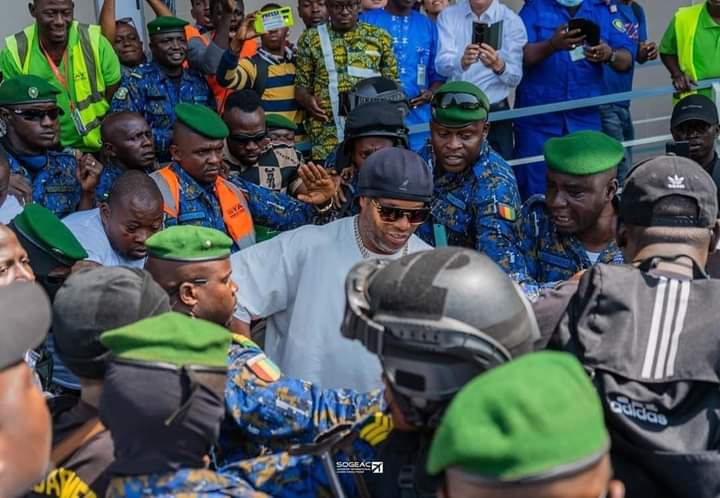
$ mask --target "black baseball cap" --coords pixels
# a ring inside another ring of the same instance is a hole
[[[718,211],[717,188],[712,178],[700,165],[689,159],[678,156],[664,155],[637,164],[627,176],[621,197],[619,215],[623,222],[633,225],[642,226],[694,227],[707,228],[712,227],[716,222]],[[658,216],[654,214],[655,203],[669,196],[679,196],[694,200],[697,207],[696,213],[685,213],[674,216]]]
[[[120,267],[98,267],[73,273],[56,294],[53,305],[53,330],[55,347],[62,361],[75,375],[93,379],[103,379],[105,372],[105,359],[107,350],[98,339],[102,333],[160,314],[170,311],[169,298],[166,291],[156,283],[148,272],[140,269]]]
[[[706,96],[698,94],[694,94],[681,99],[674,107],[671,119],[671,128],[675,128],[680,125],[688,121],[697,120],[713,125],[717,125],[719,121],[717,108],[714,102]]]
[[[397,147],[390,147],[375,152],[369,156],[360,170],[358,180],[359,195],[367,197],[378,197],[390,199],[426,202],[431,201],[433,190],[433,177],[429,166],[419,155],[409,150]]]
[[[0,329],[0,370],[4,370],[22,361],[26,352],[39,346],[46,338],[51,322],[50,302],[44,290],[38,284],[27,282],[17,282],[8,286],[0,287],[0,317],[2,317],[2,325]]]

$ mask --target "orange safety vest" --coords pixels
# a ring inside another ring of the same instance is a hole
[[[216,194],[219,201],[226,229],[229,235],[241,250],[255,244],[255,235],[254,224],[244,195],[242,191],[220,176],[215,181]],[[164,202],[164,210],[167,216],[178,219],[180,203],[180,185],[178,177],[169,166],[156,171],[151,176],[157,184],[162,194]]]
[[[228,97],[235,91],[223,86],[217,81],[216,75],[206,75],[208,84],[215,97],[218,112],[222,114]],[[209,37],[201,33],[195,26],[187,25],[185,28],[185,32],[188,42],[194,38],[199,38],[204,45],[208,46],[210,42]],[[257,40],[253,39],[245,42],[240,54],[241,58],[251,57],[257,53]],[[187,60],[184,63],[185,67],[189,67]]]

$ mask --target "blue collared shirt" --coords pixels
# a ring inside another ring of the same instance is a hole
[[[635,3],[637,11],[641,16],[637,17],[635,11],[632,6],[619,2],[615,5],[617,10],[614,14],[612,22],[613,29],[626,34],[636,45],[647,40],[647,23],[644,10],[639,4]],[[607,94],[610,94],[631,91],[633,86],[634,66],[629,71],[622,73],[617,72],[605,64],[604,73]],[[630,101],[616,103],[625,107],[630,107]]]
[[[446,79],[435,71],[435,61],[438,48],[438,33],[436,25],[425,16],[414,10],[407,16],[400,16],[391,14],[382,9],[375,9],[363,13],[361,17],[363,21],[386,30],[392,36],[393,50],[397,60],[399,77],[402,88],[408,100],[415,98],[425,89],[437,82],[442,82]],[[431,115],[429,103],[412,110],[405,120],[407,126],[430,122]],[[411,148],[419,151],[427,138],[427,133],[423,134],[414,134],[410,136]]]
[[[468,81],[478,86],[488,97],[491,103],[498,103],[507,98],[511,90],[519,84],[523,76],[523,49],[528,40],[528,36],[524,24],[518,15],[498,0],[494,0],[489,8],[479,17],[472,12],[468,1],[447,8],[438,16],[437,24],[439,35],[439,47],[436,62],[437,72],[451,80],[459,80]],[[500,54],[506,65],[505,71],[500,76],[481,62],[477,62],[464,71],[461,66],[461,60],[466,47],[472,43],[473,22],[492,24],[503,20],[503,33]]]

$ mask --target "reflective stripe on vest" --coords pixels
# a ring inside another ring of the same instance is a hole
[[[338,72],[335,64],[333,51],[328,29],[326,24],[322,24],[316,27],[319,37],[326,70],[328,74],[328,89],[336,132],[338,142],[344,141],[344,120],[340,115],[339,86]]]
[[[255,244],[255,234],[253,221],[244,195],[238,188],[221,177],[217,177],[215,184],[216,194],[219,201],[226,229],[229,235],[241,250]],[[164,211],[170,218],[178,218],[180,199],[180,186],[179,179],[169,166],[154,172],[151,176],[158,186],[162,194],[164,202]]]
[[[77,30],[79,42],[70,48],[70,77],[74,83],[74,94],[71,98],[79,112],[85,131],[82,142],[90,149],[99,150],[101,145],[100,126],[103,118],[110,107],[104,96],[106,86],[99,65],[95,62],[100,60],[99,50],[100,44],[101,30],[99,26],[83,24],[74,21],[70,30]],[[6,46],[22,74],[29,74],[32,49],[33,44],[37,35],[36,25],[32,24],[20,32],[5,39]]]
[[[694,58],[694,48],[696,35],[700,17],[705,6],[704,2],[701,4],[680,8],[675,15],[674,26],[676,34],[678,58],[680,69],[687,75],[695,81],[697,81],[697,75]],[[680,98],[698,92],[692,91],[681,95]]]

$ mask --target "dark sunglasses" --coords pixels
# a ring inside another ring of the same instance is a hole
[[[209,280],[204,278],[198,278],[190,280],[184,281],[179,284],[175,287],[166,291],[171,296],[179,292],[181,286],[185,283],[190,283],[196,285],[207,285],[209,282]]]
[[[380,217],[383,222],[394,222],[403,217],[407,217],[409,224],[423,224],[429,217],[431,212],[430,208],[409,209],[404,209],[391,206],[385,206],[373,199],[371,202],[378,212]]]
[[[434,108],[447,109],[453,107],[458,107],[465,110],[477,110],[485,106],[482,103],[479,98],[473,95],[465,93],[442,93],[444,94],[437,95],[432,99],[431,106]]]
[[[352,12],[360,6],[360,2],[343,3],[329,2],[329,8],[339,13],[345,11]]]
[[[236,134],[228,136],[228,140],[240,144],[246,144],[252,142],[260,142],[266,138],[268,132],[264,131],[253,135],[241,134]]]
[[[50,119],[54,121],[58,119],[58,117],[64,115],[64,112],[59,107],[54,109],[45,110],[25,109],[13,109],[14,114],[19,116],[26,120],[31,121],[42,121],[46,116]]]

